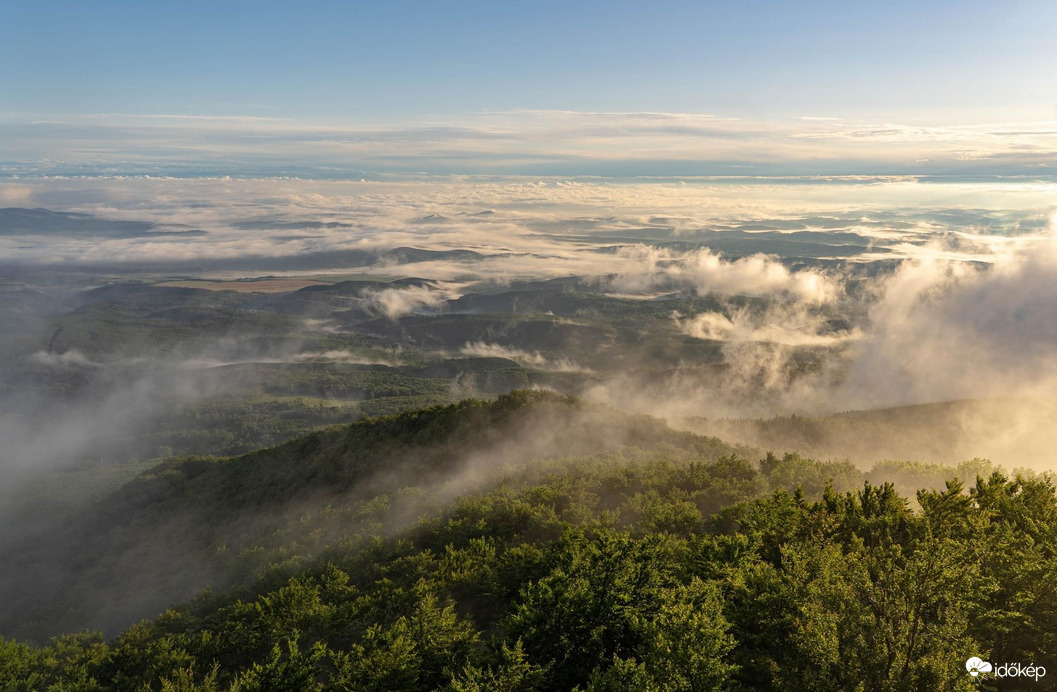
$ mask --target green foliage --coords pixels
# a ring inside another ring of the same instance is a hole
[[[0,638],[0,690],[241,691],[257,690],[715,690],[975,690],[962,664],[969,655],[1057,667],[1057,492],[1048,476],[1011,478],[976,460],[959,469],[975,478],[906,496],[890,484],[865,481],[845,464],[769,455],[757,467],[714,440],[668,432],[644,418],[609,419],[570,398],[521,392],[492,403],[474,401],[353,424],[235,460],[180,458],[169,460],[124,490],[106,516],[178,531],[227,569],[228,582],[106,640],[99,634],[66,635],[35,646]],[[571,420],[582,438],[619,434],[626,444],[578,456],[553,456],[512,462],[508,449],[471,468],[456,462],[513,436],[532,414],[529,436]],[[468,467],[477,485],[465,484]]]
[[[219,669],[215,664],[200,681],[196,677],[193,664],[186,668],[177,670],[169,677],[161,681],[161,692],[220,692],[221,689],[218,684],[217,680]],[[231,689],[241,689],[241,686],[235,685]]]
[[[530,692],[539,688],[543,681],[544,676],[542,667],[531,663],[524,652],[520,638],[511,646],[502,641],[495,663],[488,667],[479,667],[472,665],[467,665],[462,672],[453,679],[450,685],[452,692]]]

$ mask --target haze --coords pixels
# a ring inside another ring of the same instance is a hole
[[[554,505],[554,522],[516,550],[563,550],[558,529],[637,540],[741,541],[756,511],[835,513],[878,502],[931,540],[957,541],[928,522],[944,501],[981,511],[988,492],[1052,498],[1057,407],[1057,12],[1054,2],[728,3],[699,2],[453,3],[43,2],[0,6],[0,557],[0,590],[12,594],[0,631],[34,642],[86,627],[112,637],[174,603],[205,622],[268,592],[273,580],[337,555],[354,590],[380,585],[348,566],[379,546],[414,544],[427,557],[495,547],[498,497],[556,497],[554,487],[582,489]],[[480,657],[415,678],[420,690],[517,667],[523,640],[543,690],[616,683],[625,649],[606,649],[597,664],[567,667],[528,623],[524,602],[554,565],[539,560],[508,585],[492,611],[467,615],[490,586],[437,587],[436,603],[460,603]],[[397,630],[369,619],[342,643],[268,634],[257,649],[177,654],[137,679],[138,689],[174,689],[179,679],[254,687],[263,669],[313,650],[316,682],[358,659],[344,650]],[[757,577],[722,582],[717,561],[699,574],[718,613],[716,643],[732,632],[729,674],[754,689],[753,653],[727,597]],[[472,502],[491,503],[469,548],[436,532]],[[800,554],[751,535],[762,565],[795,572]],[[912,637],[901,660],[921,662],[960,676],[958,652],[922,653]],[[1039,584],[1057,567],[1048,553],[1032,577],[987,576],[986,584]],[[1002,650],[992,631],[958,630],[981,657]],[[774,685],[803,689],[802,679],[775,663]],[[828,566],[874,546],[855,537]],[[136,628],[96,650],[135,646]],[[701,559],[743,551],[717,542]],[[781,583],[812,584],[806,569]],[[114,658],[90,675],[120,669]]]

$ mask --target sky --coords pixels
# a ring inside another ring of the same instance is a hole
[[[0,175],[210,175],[339,177],[406,174],[487,174],[636,176],[850,174],[1034,175],[1057,163],[1057,3],[1049,2],[582,2],[156,2],[7,0],[0,11]]]

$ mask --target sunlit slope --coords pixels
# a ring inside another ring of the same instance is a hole
[[[282,448],[212,465],[169,464],[170,479],[145,478],[122,495],[186,518],[168,531],[193,529],[206,512],[224,507],[206,522],[254,534],[228,590],[205,592],[105,642],[98,632],[62,637],[40,648],[0,639],[0,687],[5,689],[220,690],[764,690],[876,690],[979,690],[964,668],[967,655],[1047,671],[1018,689],[1053,689],[1045,677],[1057,668],[1057,602],[1051,582],[1056,569],[1057,504],[1050,478],[1014,478],[988,471],[968,484],[917,493],[915,504],[888,485],[864,484],[852,466],[767,455],[758,464],[732,456],[709,458],[725,446],[707,439],[667,434],[657,423],[617,416],[592,424],[601,412],[561,398],[517,395],[489,405],[475,403],[406,415],[284,446],[305,453],[306,469],[326,470],[302,482],[274,469],[283,462]],[[584,440],[627,426],[621,438],[653,446],[527,463],[488,482],[491,461],[448,466],[463,434],[486,422],[541,441],[537,449],[570,439],[562,418],[578,424]],[[391,491],[401,474],[334,473],[327,464],[371,458],[396,460],[396,468],[426,469],[420,485]],[[345,484],[377,493],[362,502],[334,491]],[[132,512],[157,539],[165,537],[148,513]],[[245,507],[216,502],[227,491],[245,499]],[[346,447],[351,438],[379,457],[360,456]],[[214,534],[213,554],[236,549]],[[244,482],[255,464],[268,484]],[[788,482],[805,490],[765,492]],[[139,492],[149,486],[160,491],[153,500]]]
[[[874,410],[852,411],[829,416],[784,416],[756,419],[734,419],[690,422],[689,428],[725,439],[775,450],[794,451],[817,458],[845,458],[862,465],[869,465],[884,460],[914,460],[931,463],[954,464],[973,458],[985,458],[1009,468],[1028,468],[1038,471],[1057,471],[1057,428],[1052,424],[1057,418],[1057,399],[1034,396],[952,401]]]
[[[566,397],[540,392],[517,392],[490,402],[475,400],[332,428],[267,450],[235,458],[173,458],[134,480],[106,499],[66,521],[61,529],[41,535],[31,530],[9,532],[0,574],[0,591],[9,597],[0,619],[0,632],[39,635],[90,627],[113,632],[209,585],[224,588],[249,580],[267,563],[311,552],[373,527],[371,503],[403,508],[390,514],[385,532],[399,532],[463,494],[496,482],[532,460],[590,454],[623,448],[665,448],[683,456],[712,460],[736,450],[718,440],[672,430],[656,419],[623,414]]]

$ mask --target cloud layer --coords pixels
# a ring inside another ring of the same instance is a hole
[[[47,270],[132,273],[152,278],[187,277],[231,278],[264,274],[415,277],[421,280],[370,291],[355,299],[359,310],[386,319],[449,309],[449,302],[469,291],[495,290],[520,281],[544,281],[573,276],[615,299],[651,300],[689,294],[714,300],[709,308],[670,313],[672,330],[686,338],[719,343],[728,368],[723,381],[685,368],[657,376],[644,388],[628,362],[628,371],[594,393],[604,399],[638,402],[646,411],[678,410],[706,415],[835,410],[1035,391],[1055,383],[1057,254],[1051,222],[1057,187],[1041,181],[944,183],[898,178],[762,181],[635,182],[519,178],[388,182],[132,179],[19,181],[0,185],[4,204],[48,208],[136,226],[137,233],[0,233],[0,262],[5,270],[35,273]],[[562,370],[597,369],[594,363],[475,337],[462,347],[465,354],[507,357],[532,367]],[[77,354],[41,354],[39,365],[74,367]]]
[[[859,121],[820,117],[752,120],[695,113],[522,111],[477,114],[454,119],[375,126],[271,118],[108,114],[69,116],[0,114],[0,138],[9,154],[0,164],[0,173],[10,175],[60,175],[295,176],[328,179],[385,175],[454,174],[604,176],[958,174],[999,176],[1047,174],[1057,163],[1057,123],[1051,121],[975,124],[911,124]]]

